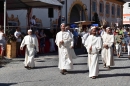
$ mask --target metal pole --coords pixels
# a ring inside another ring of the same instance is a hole
[[[68,15],[67,10],[67,4],[68,4],[67,0],[66,1],[66,19],[65,17],[66,21],[66,25],[67,23],[67,13]]]
[[[91,14],[92,10],[91,12],[92,8],[91,10],[92,4],[91,6],[92,2],[91,0],[90,1],[90,22],[92,18],[91,17],[92,12]]]
[[[6,35],[6,0],[4,2],[4,32]]]
[[[50,17],[50,29],[52,29],[52,19]]]
[[[82,22],[83,20],[83,13],[84,9],[83,11],[83,5],[82,8]]]

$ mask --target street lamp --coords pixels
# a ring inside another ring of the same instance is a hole
[[[82,6],[82,22],[83,20],[83,14],[84,10],[86,11],[87,10],[87,6],[88,5],[84,4]],[[85,6],[85,9],[84,8]]]

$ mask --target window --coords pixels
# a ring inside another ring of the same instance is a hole
[[[99,7],[100,5],[99,9],[100,7],[99,12],[102,13],[103,13],[103,3],[101,1]]]
[[[117,16],[120,16],[121,13],[119,12],[121,12],[120,7],[117,7]]]
[[[113,15],[115,15],[115,6],[113,5],[111,9],[112,16]]]
[[[130,7],[130,3],[128,3],[128,7]]]
[[[97,5],[96,7],[96,1],[93,1],[92,4],[92,11],[94,12],[98,11],[96,9]]]
[[[106,4],[106,14],[109,14],[110,9],[110,5],[108,4]]]

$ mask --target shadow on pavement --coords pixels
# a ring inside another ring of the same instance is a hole
[[[111,67],[111,69],[123,69],[130,68],[130,66],[125,66],[127,67]]]
[[[75,70],[73,71],[69,71],[68,70],[69,74],[73,74],[84,73],[88,73],[90,71],[88,70]]]
[[[13,60],[7,59],[3,59],[5,60],[0,60],[0,66],[3,67],[5,67],[2,65],[5,65],[11,62]]]
[[[89,57],[86,55],[87,56],[83,55],[85,56],[77,56],[80,57],[87,57],[85,58]]]
[[[80,48],[78,49],[74,49],[76,55],[79,55],[84,54],[83,51],[84,50]],[[58,51],[55,52],[42,54],[39,54],[39,56],[45,56],[45,55],[49,56],[54,55],[58,55]]]
[[[18,83],[0,83],[0,86],[9,86],[17,84]]]
[[[37,69],[48,68],[57,67],[59,66],[38,66],[32,69]]]
[[[87,65],[87,63],[75,63],[72,65]]]
[[[124,76],[128,76],[129,78],[130,74],[130,73],[125,73],[121,74],[101,74],[100,73],[99,78],[103,78],[112,77],[119,77],[122,76],[120,77]]]
[[[46,62],[43,60],[38,60],[40,61],[35,61],[38,62]]]
[[[113,59],[116,61],[125,61],[129,59],[127,59]]]

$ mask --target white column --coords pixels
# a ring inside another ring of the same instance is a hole
[[[4,33],[6,33],[6,0],[4,2]]]

